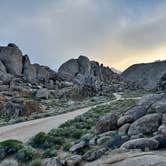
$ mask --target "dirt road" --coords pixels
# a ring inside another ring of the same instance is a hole
[[[73,119],[77,116],[81,115],[85,113],[90,109],[96,106],[92,106],[90,107],[81,109],[71,112],[65,113],[63,114],[45,118],[23,122],[17,124],[0,127],[0,141],[6,140],[9,139],[16,139],[21,141],[26,142],[33,136],[39,132],[41,131],[46,132],[50,131],[52,128],[56,128],[58,127],[65,122],[69,120]],[[114,102],[118,100],[122,99],[120,94],[116,93],[113,95],[117,98],[116,99],[110,102],[104,104],[110,104],[108,103]],[[103,105],[102,103],[101,105]]]

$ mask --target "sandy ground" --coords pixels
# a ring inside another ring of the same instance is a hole
[[[16,139],[21,141],[26,142],[32,137],[36,134],[41,131],[46,132],[50,131],[52,128],[56,128],[58,127],[65,122],[69,120],[73,119],[77,116],[81,115],[85,113],[90,109],[93,107],[91,106],[91,107],[80,109],[79,109],[75,111],[62,114],[51,117],[34,120],[23,122],[17,124],[0,127],[0,141],[6,140],[9,139]],[[114,94],[116,98],[116,99],[110,102],[104,104],[110,104],[108,103],[114,102],[118,100],[122,99],[120,94],[116,93]],[[102,103],[101,105],[103,105]],[[94,107],[96,106],[92,106]]]

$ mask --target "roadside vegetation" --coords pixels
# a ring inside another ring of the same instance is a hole
[[[45,158],[54,157],[56,156],[59,150],[62,151],[69,153],[70,152],[68,152],[71,146],[76,142],[81,139],[87,139],[86,135],[91,134],[92,134],[93,130],[93,128],[100,117],[101,117],[106,114],[111,112],[115,113],[119,116],[128,110],[128,109],[136,104],[136,100],[130,100],[132,99],[128,100],[120,100],[107,105],[98,106],[89,110],[88,112],[75,118],[75,119],[68,121],[60,126],[56,129],[52,129],[48,134],[41,132],[36,135],[31,139],[29,140],[28,145],[23,144],[19,141],[15,140],[11,140],[5,141],[0,143],[0,157],[1,161],[10,157],[10,158],[14,158],[21,166],[25,165],[36,166],[40,166],[41,164],[41,160]],[[11,162],[16,162],[14,161],[8,161]]]
[[[141,89],[137,89],[139,90],[126,90],[122,93],[122,97],[124,98],[128,98],[141,97],[148,94],[153,93],[150,91],[145,90]]]
[[[47,117],[54,116],[65,113],[77,110],[78,109],[84,108],[87,107],[104,103],[111,101],[115,99],[115,95],[111,94],[107,96],[103,96],[87,98],[83,100],[79,101],[58,101],[55,99],[51,98],[47,100],[39,100],[39,99],[35,97],[35,93],[34,93],[30,96],[26,96],[25,98],[33,100],[42,103],[46,111],[39,113],[33,113],[32,115],[26,116],[21,116],[13,119],[6,117],[0,117],[0,127],[2,126],[9,125],[26,121],[38,119]]]

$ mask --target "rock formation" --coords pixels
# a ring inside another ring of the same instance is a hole
[[[59,100],[63,100],[74,99],[76,100],[87,97],[103,95],[107,95],[108,93],[122,90],[126,88],[130,87],[128,83],[124,81],[120,76],[112,71],[109,67],[105,67],[97,62],[91,61],[85,56],[81,56],[77,59],[72,59],[63,64],[59,69],[58,73],[49,68],[49,67],[37,64],[32,64],[28,56],[23,54],[19,47],[12,43],[7,46],[0,47],[0,97],[7,99],[3,103],[2,109],[0,110],[4,116],[14,116],[15,113],[18,116],[26,115],[25,104],[21,105],[20,103],[12,103],[13,98],[20,98],[17,100],[23,100],[23,103],[27,103],[25,97],[33,98],[34,96],[39,99],[43,99],[48,100],[50,92],[51,91],[53,97]],[[38,110],[34,112],[42,112]],[[5,114],[5,108],[7,111]]]
[[[90,91],[88,92],[92,91],[92,96],[94,91],[95,94],[96,92],[100,93],[107,92],[111,90],[117,90],[115,91],[121,90],[127,87],[128,85],[119,75],[115,73],[108,67],[103,66],[103,64],[100,65],[99,63],[94,61],[90,61],[87,57],[83,56],[81,56],[77,59],[72,59],[68,61],[61,65],[58,72],[59,77],[67,81],[71,81],[83,88],[84,90],[87,89]]]
[[[156,86],[157,88],[160,81],[160,88],[161,86],[163,90],[164,85],[162,84],[164,84],[163,80],[165,80],[164,74],[166,74],[166,61],[159,61],[151,63],[137,64],[133,65],[126,69],[121,75],[125,80],[130,81],[137,83],[143,87],[143,88],[148,89],[156,89]]]

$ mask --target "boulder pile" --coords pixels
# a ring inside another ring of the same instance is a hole
[[[85,56],[81,56],[77,59],[71,59],[60,66],[59,70],[58,71],[58,75],[61,79],[74,82],[74,84],[80,87],[81,91],[80,92],[82,96],[86,96],[87,94],[83,93],[85,92],[89,92],[88,96],[92,96],[97,93],[101,95],[105,93],[109,93],[111,91],[121,91],[125,89],[126,88],[137,88],[137,84],[129,84],[129,82],[125,82],[121,77],[121,76],[111,70],[111,68],[103,66],[103,64],[99,64],[99,63],[95,61],[91,61]]]
[[[84,154],[83,159],[87,161],[91,161],[95,160],[99,158],[108,151],[120,148],[121,149],[139,149],[145,151],[155,150],[166,147],[166,111],[162,104],[166,103],[166,94],[152,94],[141,98],[137,105],[131,108],[125,112],[122,116],[118,118],[117,115],[110,113],[100,118],[90,136],[86,137],[85,142],[84,140],[85,136],[79,141],[71,147],[70,151],[76,153],[81,151],[81,149],[89,148],[89,151]],[[97,147],[97,149],[95,151],[93,147]]]

